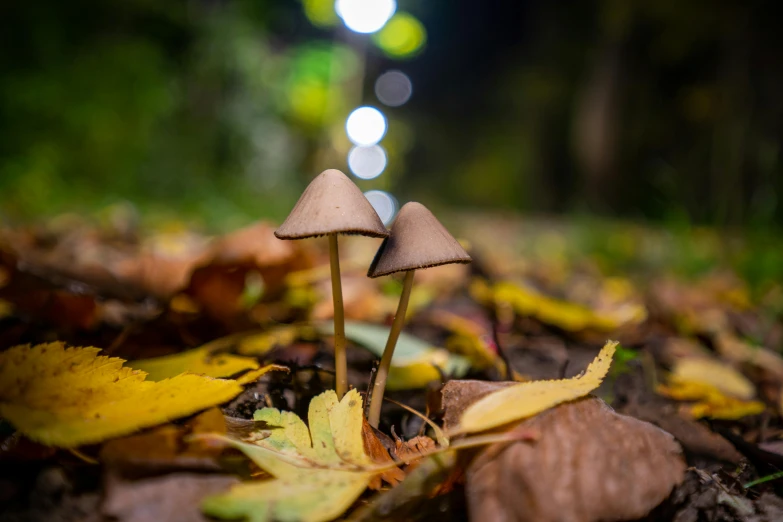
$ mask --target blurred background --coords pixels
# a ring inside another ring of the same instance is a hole
[[[14,222],[72,211],[87,213],[119,208],[140,214],[190,220],[207,228],[231,228],[262,217],[283,218],[305,185],[322,170],[335,167],[351,174],[385,219],[390,220],[396,204],[419,199],[434,208],[611,217],[665,224],[777,229],[783,217],[783,34],[781,1],[627,0],[481,2],[462,0],[166,0],[56,0],[10,1],[0,5],[0,218]]]

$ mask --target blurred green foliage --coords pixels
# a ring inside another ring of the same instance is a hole
[[[400,0],[398,13],[383,31],[369,38],[346,34],[327,0],[280,3],[267,0],[113,0],[42,0],[0,4],[0,216],[21,220],[73,210],[85,212],[128,200],[144,215],[178,216],[221,228],[236,226],[258,217],[283,217],[310,176],[329,166],[344,169],[349,144],[341,127],[349,110],[362,103],[378,104],[371,91],[375,77],[386,69],[404,67],[414,78],[414,96],[407,106],[388,111],[390,126],[383,143],[391,161],[379,180],[357,182],[362,189],[390,189],[401,202],[418,198],[432,204],[658,220],[674,230],[690,230],[696,223],[746,227],[772,234],[783,220],[783,127],[783,42],[777,21],[783,10],[776,1],[593,0],[563,4],[539,1],[522,2],[515,12],[485,5],[475,19],[463,15],[479,8],[470,2],[437,0],[423,4]],[[772,250],[746,264],[756,266],[778,263]],[[465,27],[483,31],[487,42],[462,38]],[[468,67],[492,62],[477,73]],[[469,54],[476,45],[488,55]],[[504,24],[479,29],[474,23]]]
[[[0,211],[16,219],[52,215],[65,210],[90,211],[122,200],[130,201],[144,212],[198,217],[205,223],[239,224],[259,216],[279,216],[286,211],[302,182],[298,174],[303,159],[322,125],[323,100],[310,98],[329,95],[328,84],[352,64],[350,50],[317,41],[275,49],[264,27],[273,14],[266,2],[234,1],[226,4],[206,2],[127,0],[108,3],[97,0],[79,0],[65,3],[54,0],[0,7],[4,45],[0,49],[0,176]]]

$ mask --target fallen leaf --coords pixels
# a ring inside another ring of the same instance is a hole
[[[537,414],[561,403],[579,398],[589,393],[600,385],[608,371],[618,342],[609,341],[602,349],[583,374],[569,379],[552,380],[517,383],[489,394],[469,406],[461,416],[457,432],[464,433],[483,431]]]
[[[666,385],[660,384],[655,390],[660,394],[675,400],[694,402],[684,409],[691,417],[696,419],[706,417],[717,419],[734,420],[747,416],[759,414],[765,410],[765,404],[759,401],[747,401],[728,396],[716,387],[708,383],[684,380],[675,375],[671,375]]]
[[[197,440],[185,442],[186,435],[212,433],[225,434],[227,430],[226,421],[219,408],[213,407],[189,420],[185,425],[170,424],[125,437],[110,440],[104,443],[99,454],[100,463],[114,475],[128,477],[137,477],[178,470],[217,471],[219,467],[215,460],[220,451]]]
[[[256,522],[271,520],[296,520],[315,522],[332,520],[348,509],[365,489],[378,470],[364,450],[362,435],[363,414],[361,397],[356,390],[351,390],[339,402],[334,391],[329,390],[312,399],[309,409],[309,428],[294,413],[265,408],[256,412],[254,419],[279,428],[257,433],[252,443],[222,437],[210,436],[210,440],[219,440],[245,453],[259,467],[274,477],[270,480],[243,483],[234,487],[226,494],[209,498],[203,504],[204,511],[211,516],[229,519],[247,517]]]
[[[434,310],[429,315],[429,320],[434,324],[441,326],[453,334],[445,341],[445,348],[451,352],[461,354],[469,358],[473,367],[477,369],[483,369],[491,367],[497,369],[501,376],[506,376],[506,365],[498,355],[496,346],[492,337],[491,324],[488,320],[480,323],[447,310]]]
[[[589,329],[606,332],[615,330],[625,325],[642,323],[647,317],[646,309],[642,305],[630,304],[620,306],[613,310],[595,311],[581,304],[558,300],[538,293],[528,288],[506,281],[496,283],[490,287],[483,281],[477,280],[471,286],[471,293],[476,300],[497,305],[507,304],[519,315],[532,316],[544,323],[556,326],[567,331],[580,331]]]
[[[245,385],[254,383],[262,376],[271,371],[279,371],[288,372],[290,371],[288,367],[282,365],[270,364],[265,366],[248,372],[234,379],[240,384]]]
[[[397,459],[407,463],[420,458],[429,454],[436,450],[437,446],[434,440],[426,436],[416,436],[407,441],[398,438],[395,442],[395,455]]]
[[[756,394],[754,385],[743,375],[733,368],[720,361],[710,358],[695,357],[676,360],[671,371],[673,377],[680,381],[686,381],[702,383],[715,387],[721,392],[727,395],[746,400],[752,399]]]
[[[362,431],[362,436],[364,451],[375,464],[390,464],[394,462],[389,452],[379,438],[374,428],[363,418]],[[392,486],[395,486],[405,478],[405,474],[399,467],[393,467],[372,478],[369,484],[370,489],[377,490],[381,488],[381,480],[383,480]]]
[[[298,339],[303,338],[311,338],[315,337],[315,333],[312,328],[304,324],[297,324],[295,325],[284,325],[273,327],[266,331],[245,336],[240,339],[237,344],[237,352],[244,355],[264,355],[268,353],[273,349],[280,346],[288,346]]]
[[[730,333],[723,332],[715,336],[714,340],[716,349],[719,354],[731,362],[738,363],[746,363],[754,366],[772,375],[779,383],[783,383],[783,358],[778,354],[764,347],[752,345],[739,339]]]
[[[214,354],[209,345],[166,356],[136,360],[132,362],[133,368],[146,372],[149,380],[158,381],[179,375],[186,372],[211,377],[229,377],[246,370],[254,370],[260,367],[256,359],[229,354]]]
[[[537,443],[521,442],[496,444],[485,449],[468,468],[466,490],[471,520],[502,520],[523,522],[625,520],[643,517],[668,496],[674,487],[683,480],[686,465],[679,446],[668,433],[650,424],[616,413],[598,398],[584,398],[573,402],[565,403],[520,423],[518,427],[540,431],[541,436]]]
[[[49,445],[64,447],[73,447],[123,435],[176,418],[185,416],[231,399],[242,391],[240,384],[231,380],[221,380],[195,375],[185,374],[159,382],[145,381],[146,373],[123,366],[124,359],[99,356],[99,348],[65,348],[64,344],[58,342],[33,346],[18,346],[0,353],[0,415],[28,437]]]
[[[470,361],[465,357],[453,354],[443,349],[433,347],[427,343],[403,331],[399,337],[392,359],[392,363],[387,382],[387,390],[397,390],[422,388],[431,382],[441,380],[443,374],[459,377],[465,374],[470,368]],[[383,326],[347,321],[345,325],[345,334],[348,339],[366,348],[378,357],[382,356],[390,328]],[[323,323],[317,327],[323,334],[333,334],[333,324]]]
[[[738,464],[744,458],[731,443],[719,434],[712,431],[704,425],[692,419],[683,417],[665,405],[652,403],[654,404],[629,404],[622,413],[626,414],[644,421],[649,422],[672,434],[675,438],[688,453],[734,464]]]
[[[115,474],[134,478],[174,471],[188,470],[201,471],[206,470],[215,471],[219,469],[212,454],[183,451],[182,444],[182,437],[185,431],[175,425],[166,425],[141,433],[107,441],[103,446],[99,455],[100,462]]]

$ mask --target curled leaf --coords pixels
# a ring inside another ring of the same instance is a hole
[[[486,430],[535,415],[561,403],[582,397],[598,387],[609,370],[614,352],[618,343],[609,341],[602,349],[583,374],[569,379],[524,382],[507,386],[488,394],[469,406],[462,414],[457,431],[461,433],[477,432]]]

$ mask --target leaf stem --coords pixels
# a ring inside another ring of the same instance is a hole
[[[402,293],[385,348],[377,371],[372,389],[372,394],[369,412],[368,421],[374,428],[378,427],[385,388],[393,354],[397,341],[403,327],[412,286],[415,270],[411,270],[406,272],[404,280]]]
[[[329,242],[331,277],[334,311],[334,346],[336,381],[336,392],[338,399],[342,398],[348,389],[347,374],[346,341],[344,327],[344,311],[340,271],[338,244],[336,234],[329,234]]]

